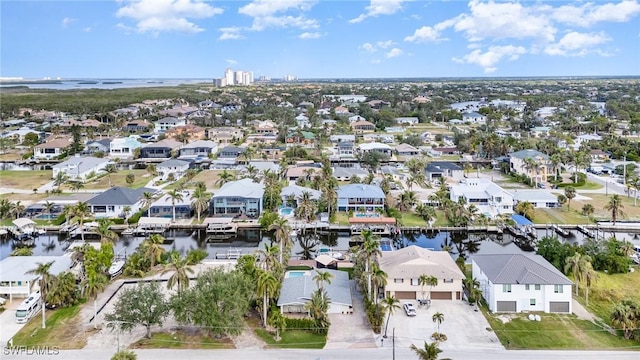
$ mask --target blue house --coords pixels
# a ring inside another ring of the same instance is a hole
[[[183,145],[179,142],[171,139],[165,139],[155,143],[147,144],[141,148],[140,154],[140,158],[170,158],[173,150],[177,150]]]
[[[363,184],[351,184],[340,186],[337,192],[338,198],[337,203],[338,211],[344,211],[364,209],[367,211],[373,211],[377,208],[383,209],[385,205],[385,194],[379,186]]]

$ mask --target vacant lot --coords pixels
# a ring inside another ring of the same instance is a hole
[[[95,181],[91,181],[85,184],[84,189],[106,189],[112,186],[118,186],[134,188],[139,188],[145,186],[152,178],[150,174],[145,170],[122,170],[110,175],[110,182],[109,180],[109,176],[106,175]],[[126,181],[126,176],[129,174],[133,174],[135,178],[133,184],[129,185]]]
[[[19,170],[4,170],[0,172],[0,187],[30,190],[37,188],[51,181],[52,171],[48,170],[29,171]]]
[[[164,188],[168,190],[177,188],[180,185],[184,184],[186,188],[195,188],[196,183],[201,182],[205,182],[207,189],[215,189],[221,187],[216,183],[219,179],[219,175],[225,171],[223,170],[204,170],[197,174],[192,180],[185,184],[185,180],[184,177],[174,183],[169,185]],[[231,174],[235,176],[236,171],[231,171],[227,170],[227,173]]]
[[[131,345],[130,348],[137,349],[169,348],[174,349],[231,349],[235,348],[233,343],[229,338],[221,339],[213,339],[203,334],[197,329],[184,329],[171,332],[162,332],[152,333],[151,339],[144,338]]]
[[[55,346],[61,349],[78,349],[83,348],[86,344],[86,335],[82,328],[78,314],[81,305],[76,305],[72,307],[59,309],[54,311],[46,310],[46,329],[41,329],[41,313],[30,320],[13,338],[13,342],[14,346],[24,346],[28,347],[37,346]]]
[[[612,214],[604,208],[610,199],[611,195],[608,196],[604,194],[590,193],[584,195],[592,200],[573,200],[571,206],[573,209],[580,210],[584,204],[590,203],[595,209],[594,217],[597,219],[610,220]],[[638,201],[638,206],[634,206],[634,202],[633,197],[629,197],[621,195],[620,196],[622,200],[624,216],[618,218],[620,219],[633,220],[640,220],[640,201]]]
[[[537,224],[589,224],[593,222],[588,217],[581,215],[576,209],[577,207],[573,201],[571,211],[565,206],[561,209],[536,209],[534,215],[533,222]]]

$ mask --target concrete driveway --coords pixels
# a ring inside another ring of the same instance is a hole
[[[375,336],[368,321],[364,308],[363,297],[361,293],[355,289],[355,283],[352,279],[351,284],[351,288],[353,308],[353,314],[329,314],[329,319],[331,323],[327,336],[327,341],[324,349],[372,348],[376,347]]]
[[[7,345],[7,342],[26,324],[20,324],[16,323],[15,318],[15,310],[21,303],[25,299],[19,298],[15,298],[11,304],[7,299],[7,303],[5,305],[5,311],[0,314],[0,347],[3,347]],[[41,321],[41,315],[42,314],[38,313],[35,320],[31,318],[31,321]]]
[[[431,334],[436,332],[437,326],[432,320],[433,313],[440,312],[444,315],[444,320],[440,327],[440,332],[445,334],[449,340],[441,343],[439,347],[444,350],[480,349],[493,350],[504,349],[497,337],[492,331],[488,331],[489,324],[480,311],[474,312],[475,306],[470,306],[467,302],[461,301],[433,300],[430,307],[418,306],[416,301],[412,301],[417,310],[417,317],[407,317],[403,309],[397,310],[391,317],[388,330],[388,339],[384,340],[385,347],[391,345],[391,333],[395,327],[396,347],[407,348],[414,344],[421,347],[425,340],[431,342]],[[382,340],[378,336],[378,343]]]

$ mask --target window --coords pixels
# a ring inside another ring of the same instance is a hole
[[[535,290],[540,290],[541,289],[541,285],[540,284],[536,284],[535,286]]]
[[[453,283],[453,279],[444,279],[443,282],[446,283]]]
[[[511,293],[511,285],[509,284],[503,284],[503,293]]]
[[[418,286],[419,284],[419,279],[417,278],[412,278],[411,281],[411,285],[414,286]]]
[[[530,290],[530,285],[528,284],[525,285],[525,290],[528,290],[526,291]]]
[[[554,293],[563,293],[563,285],[554,285]]]
[[[394,281],[394,283],[403,283],[404,280],[400,278],[395,278]]]
[[[535,306],[536,304],[536,299],[532,298],[530,300],[530,306]]]

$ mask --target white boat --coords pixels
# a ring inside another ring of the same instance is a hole
[[[136,230],[132,228],[128,228],[124,230],[123,230],[121,234],[121,235],[125,236],[129,236],[134,235],[135,231]]]
[[[111,265],[108,270],[108,272],[109,276],[113,278],[121,273],[123,269],[126,262],[124,259],[120,259],[122,260],[115,260]]]

